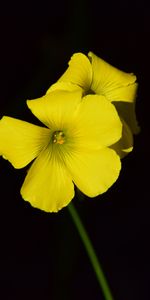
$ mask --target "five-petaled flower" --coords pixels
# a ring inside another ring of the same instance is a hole
[[[77,88],[73,92],[65,91],[55,91],[35,100],[28,100],[27,105],[35,116],[47,126],[42,127],[20,120],[4,116],[0,122],[0,151],[4,158],[8,159],[15,168],[22,168],[35,159],[27,174],[21,190],[22,197],[29,202],[33,206],[49,212],[56,212],[69,203],[74,196],[74,183],[84,193],[90,197],[96,196],[106,191],[117,179],[121,168],[120,159],[114,150],[109,147],[121,138],[122,130],[122,124],[114,106],[104,96],[96,95],[89,95],[82,97],[82,90]]]

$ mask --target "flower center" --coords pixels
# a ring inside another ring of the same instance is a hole
[[[53,134],[52,139],[53,143],[58,144],[63,144],[65,141],[65,136],[63,132],[64,131],[55,131]]]

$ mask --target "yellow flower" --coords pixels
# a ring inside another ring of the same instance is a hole
[[[81,53],[75,53],[71,58],[68,69],[65,72],[60,78],[57,83],[53,85],[48,89],[47,94],[53,90],[58,88],[63,87],[63,83],[68,83],[76,85],[83,89],[85,94],[89,94],[93,93],[105,96],[108,100],[114,104],[117,110],[122,121],[123,129],[122,138],[113,147],[122,158],[129,152],[133,149],[133,134],[139,133],[139,128],[136,120],[135,109],[135,101],[137,88],[136,77],[134,74],[124,72],[112,66],[108,63],[91,52],[89,52],[87,56]]]
[[[15,168],[22,168],[35,159],[32,165],[29,169],[21,190],[21,194],[24,199],[30,202],[32,206],[36,207],[48,212],[56,212],[68,204],[74,196],[74,184],[84,193],[90,197],[96,196],[106,191],[117,179],[121,168],[120,159],[114,150],[110,149],[111,145],[115,143],[120,139],[122,132],[122,124],[114,106],[104,96],[96,95],[88,95],[82,98],[82,90],[77,88],[73,92],[58,90],[50,93],[38,99],[27,101],[27,105],[32,112],[46,127],[41,127],[13,118],[5,116],[0,120],[0,152],[2,156],[10,161]]]

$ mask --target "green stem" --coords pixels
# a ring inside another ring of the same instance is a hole
[[[92,265],[96,275],[98,281],[101,288],[103,292],[103,294],[106,300],[113,300],[113,296],[112,295],[106,279],[101,266],[99,262],[96,254],[92,244],[86,231],[76,210],[73,204],[71,202],[68,206],[69,211],[75,224],[81,238],[86,250]]]

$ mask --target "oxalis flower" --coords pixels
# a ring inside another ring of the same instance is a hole
[[[120,159],[116,152],[110,147],[120,139],[122,134],[122,124],[115,108],[113,104],[107,100],[105,96],[99,95],[87,95],[83,97],[81,89],[74,87],[74,91],[66,91],[60,90],[52,91],[39,99],[27,101],[27,105],[32,112],[46,127],[42,127],[23,121],[13,118],[5,116],[0,120],[0,152],[2,156],[10,161],[15,168],[23,168],[33,160],[35,160],[29,169],[21,190],[21,194],[24,199],[30,202],[32,206],[36,207],[48,212],[56,212],[68,204],[74,196],[74,184],[85,194],[90,197],[94,197],[104,192],[117,180],[121,166]],[[70,86],[66,84],[66,89]]]
[[[108,101],[112,102],[115,106],[117,110],[121,120],[123,126],[122,137],[119,141],[112,146],[117,152],[121,158],[133,150],[133,134],[137,134],[139,132],[139,128],[137,122],[135,112],[135,102],[137,89],[136,76],[132,73],[127,73],[120,70],[111,65],[91,52],[89,52],[87,56],[81,53],[75,53],[71,58],[69,62],[69,66],[65,72],[60,78],[57,83],[53,85],[48,89],[47,94],[54,90],[63,88],[63,83],[70,83],[78,86],[82,88],[85,94],[95,94],[102,95],[106,97]]]

